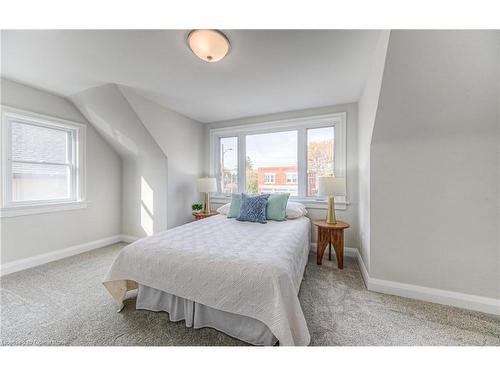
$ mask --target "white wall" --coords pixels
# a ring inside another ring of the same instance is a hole
[[[197,179],[202,176],[204,167],[204,125],[145,98],[132,89],[122,86],[120,89],[144,125],[168,159],[168,194],[167,199],[168,229],[193,220],[191,207],[192,203],[200,201],[200,195],[197,191]]]
[[[370,275],[375,278],[492,298],[500,298],[499,195],[500,191],[499,124],[498,119],[499,71],[499,33],[495,31],[391,31],[372,142],[371,161],[371,238]]]
[[[255,123],[279,120],[290,119],[301,117],[343,112],[347,112],[346,135],[346,152],[347,154],[346,169],[347,198],[350,203],[345,210],[336,210],[337,219],[350,223],[352,227],[345,231],[345,246],[358,248],[358,182],[357,159],[358,155],[357,146],[357,116],[357,106],[355,103],[347,104],[289,112],[247,118],[230,121],[211,123],[206,125],[206,158],[205,169],[208,174],[209,168],[209,159],[208,155],[209,145],[209,129],[214,128],[227,127]],[[324,209],[308,208],[309,216],[312,220],[323,219],[326,217],[326,206]],[[316,227],[312,226],[312,242],[316,242],[317,231]],[[221,206],[213,204],[214,207]]]
[[[10,217],[1,219],[2,237],[1,241],[2,247],[1,260],[2,266],[6,263],[26,258],[45,254],[57,250],[121,234],[121,196],[120,192],[121,164],[118,156],[68,100],[58,96],[2,78],[1,83],[1,100],[2,104],[42,114],[87,124],[86,177],[86,186],[88,205],[86,209],[82,209],[25,216]]]
[[[360,99],[358,105],[358,158],[359,208],[358,212],[359,222],[359,251],[369,272],[370,269],[370,158],[372,134],[379,101],[379,97],[383,74],[390,31],[381,31],[379,39],[372,60],[372,67],[366,82]]]
[[[167,159],[138,117],[118,87],[112,83],[86,90],[70,98],[88,120],[112,146],[122,158],[122,233],[126,235],[141,237],[162,231],[167,228]]]

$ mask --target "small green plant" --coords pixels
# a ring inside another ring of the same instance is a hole
[[[203,204],[199,203],[193,203],[192,206],[192,210],[195,211],[199,211],[203,208]]]

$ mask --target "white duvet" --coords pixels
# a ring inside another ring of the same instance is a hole
[[[240,222],[222,215],[218,215],[190,223],[137,241],[125,247],[116,258],[104,281],[105,286],[121,308],[127,291],[131,287],[132,281],[221,310],[254,318],[266,324],[282,345],[309,345],[310,337],[298,297],[298,293],[308,256],[310,239],[310,221],[307,217],[281,222],[270,221],[266,224]]]

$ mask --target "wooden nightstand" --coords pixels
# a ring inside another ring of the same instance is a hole
[[[220,214],[216,211],[212,211],[209,213],[202,213],[204,212],[193,213],[194,218],[195,216],[195,221],[196,221],[212,216]]]
[[[321,266],[323,255],[326,249],[326,245],[329,244],[329,260],[331,260],[331,246],[333,245],[336,255],[338,268],[343,269],[344,238],[344,230],[351,226],[347,223],[338,220],[336,224],[327,224],[325,220],[317,220],[312,223],[318,227],[317,252],[317,264]]]

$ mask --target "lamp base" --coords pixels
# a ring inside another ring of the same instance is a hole
[[[328,209],[327,213],[326,222],[328,224],[335,224],[337,223],[335,213],[335,207],[334,196],[329,196],[328,201]]]
[[[205,214],[209,214],[210,212],[210,203],[209,194],[210,193],[206,192],[204,198],[204,208],[203,213]]]

